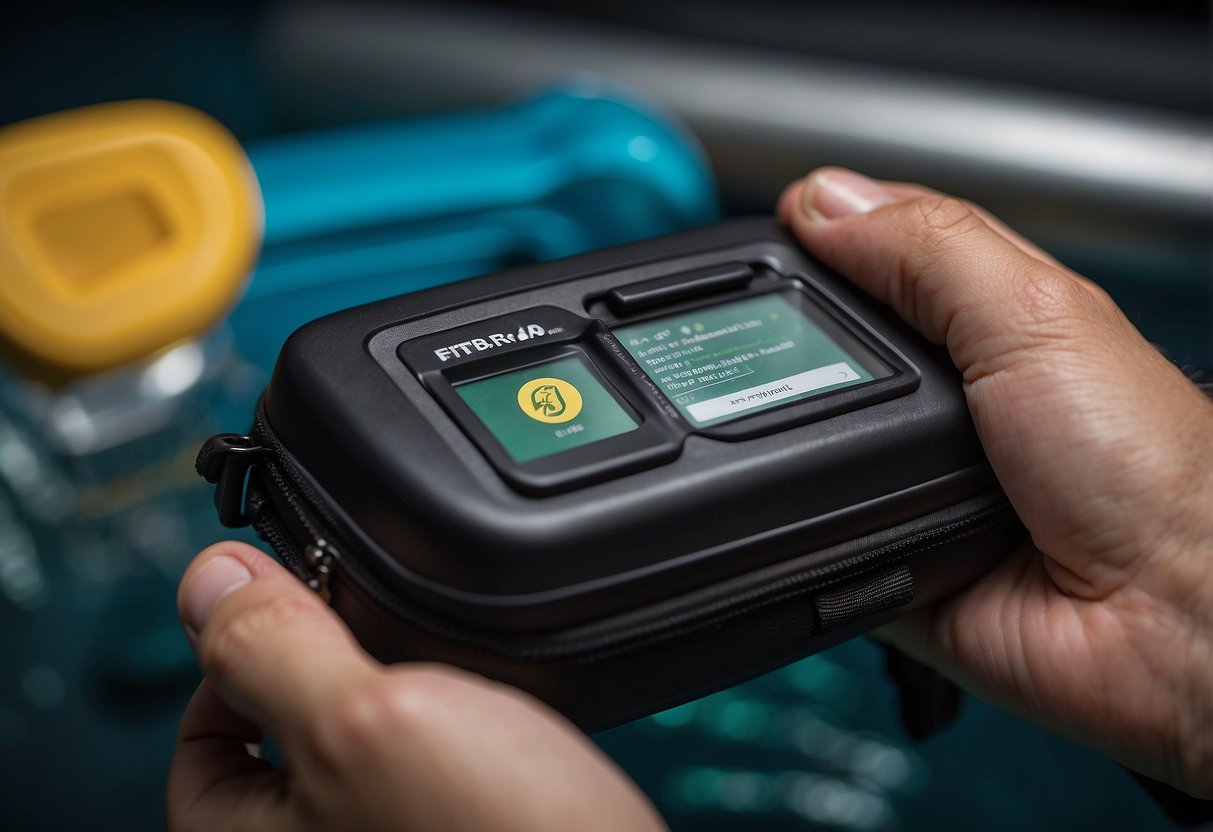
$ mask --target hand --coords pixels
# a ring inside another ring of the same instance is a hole
[[[451,668],[433,665],[382,666],[365,654],[333,611],[269,557],[244,544],[222,543],[201,552],[184,575],[179,592],[179,612],[206,676],[183,717],[168,783],[168,826],[174,830],[376,829],[407,830],[653,830],[665,828],[647,800],[605,756],[561,716],[521,692]],[[248,752],[248,746],[262,742],[264,727],[280,746],[286,764],[279,770]]]
[[[945,345],[963,376],[967,400],[984,447],[1005,492],[1031,533],[1031,541],[969,590],[886,628],[881,637],[944,672],[983,698],[1093,747],[1130,767],[1199,796],[1213,796],[1213,405],[1141,336],[1105,293],[973,206],[912,185],[875,182],[848,171],[826,168],[787,188],[779,203],[779,215],[809,250],[893,309],[930,340]]]

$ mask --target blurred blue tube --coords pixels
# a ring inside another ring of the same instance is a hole
[[[249,361],[268,371],[288,333],[310,319],[344,308],[537,260],[551,259],[711,222],[718,215],[714,183],[698,144],[675,121],[639,97],[595,80],[586,80],[507,107],[346,128],[263,140],[247,148],[262,190],[265,209],[264,250],[246,294],[230,319],[237,348]]]

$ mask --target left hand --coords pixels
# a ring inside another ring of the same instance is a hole
[[[167,786],[168,827],[172,830],[384,829],[399,830],[657,830],[665,828],[651,804],[628,778],[572,724],[528,694],[446,666],[413,664],[384,667],[364,652],[331,608],[268,556],[242,543],[221,543],[200,553],[182,579],[178,598],[181,617],[206,676],[183,717]],[[260,743],[267,729],[280,746],[286,763],[280,770],[249,753],[248,746]]]

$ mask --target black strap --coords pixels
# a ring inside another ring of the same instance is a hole
[[[1177,824],[1187,827],[1194,827],[1213,822],[1213,801],[1193,797],[1169,785],[1133,771],[1129,769],[1125,769],[1168,817]]]
[[[938,733],[953,723],[960,714],[963,703],[963,693],[958,686],[937,671],[890,646],[886,646],[885,672],[892,679],[898,690],[901,721],[907,734],[915,740],[924,740]]]
[[[195,466],[197,473],[209,482],[216,485],[214,499],[220,521],[224,526],[235,528],[249,525],[252,519],[246,508],[246,484],[249,470],[257,461],[268,453],[267,449],[255,443],[252,437],[226,433],[213,436],[204,443],[197,456]]]
[[[898,565],[848,582],[815,598],[816,633],[828,632],[849,623],[907,604],[912,600],[914,592],[914,582],[909,570],[903,565]]]

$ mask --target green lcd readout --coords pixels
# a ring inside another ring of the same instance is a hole
[[[568,356],[523,369],[457,385],[456,392],[515,462],[523,463],[635,430],[639,425],[607,390],[580,356]]]
[[[802,308],[808,299],[794,294],[795,304],[785,293],[772,293],[615,329],[614,334],[647,374],[692,424],[702,426],[726,422],[783,404],[891,375],[891,371],[864,349],[864,361],[844,348]]]

